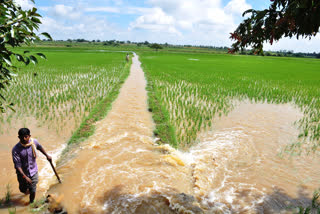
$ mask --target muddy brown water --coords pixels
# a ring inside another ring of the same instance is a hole
[[[287,212],[285,208],[289,206],[305,205],[310,203],[312,192],[320,186],[320,158],[315,156],[283,158],[278,156],[280,149],[287,144],[296,140],[299,132],[293,123],[303,116],[298,109],[288,104],[279,105],[262,103],[239,102],[230,114],[215,119],[213,131],[201,133],[199,137],[200,143],[194,146],[187,152],[178,151],[167,145],[157,146],[152,136],[153,124],[150,112],[147,111],[147,94],[145,90],[146,82],[137,56],[134,56],[130,74],[106,118],[98,122],[95,134],[82,144],[80,148],[72,151],[74,157],[63,161],[57,169],[63,181],[58,185],[49,167],[43,159],[40,165],[40,188],[63,198],[62,202],[70,213],[216,213],[274,213]],[[1,138],[1,168],[7,176],[1,176],[0,181],[4,184],[11,182],[15,197],[22,197],[17,188],[11,157],[7,154],[16,142],[16,134],[11,137]],[[52,141],[47,143],[49,153],[59,155],[61,144],[66,139],[57,139],[62,136],[51,135]],[[46,136],[41,137],[40,142],[46,142]],[[0,209],[0,213],[7,213],[5,209]],[[21,209],[20,213],[27,212]],[[39,192],[46,194],[44,190]]]

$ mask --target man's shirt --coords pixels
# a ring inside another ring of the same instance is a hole
[[[15,168],[16,168],[16,172],[19,173],[17,169],[19,167],[21,167],[26,176],[31,177],[37,173],[38,171],[36,160],[33,153],[32,146],[24,147],[22,146],[20,142],[19,142],[13,147],[12,152],[12,156]],[[41,149],[42,147],[36,139],[33,139],[34,145],[36,146],[37,150]],[[31,141],[32,140],[28,141],[31,142]]]

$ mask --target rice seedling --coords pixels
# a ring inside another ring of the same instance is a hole
[[[42,50],[41,51],[47,55],[48,61],[41,61],[39,65],[35,66],[24,67],[18,72],[18,76],[14,79],[14,83],[7,89],[5,96],[9,102],[14,102],[14,106],[15,112],[8,110],[1,118],[0,123],[6,127],[14,120],[22,120],[27,117],[31,117],[35,119],[38,124],[49,126],[57,131],[66,130],[70,132],[79,126],[83,118],[88,115],[94,106],[101,100],[109,94],[113,92],[113,86],[121,83],[128,73],[128,69],[125,69],[126,62],[123,59],[123,53],[99,52],[84,52],[71,50],[67,51],[60,51],[54,48]],[[39,74],[34,77],[33,73]]]
[[[11,214],[15,214],[16,212],[16,208],[8,208],[8,213]]]
[[[7,206],[11,204],[12,194],[12,192],[10,184],[8,184],[6,185],[6,189],[5,193],[4,198],[0,199],[0,206],[4,205]]]
[[[4,199],[5,204],[6,204],[10,203],[11,199],[11,195],[12,193],[10,185],[11,184],[7,184],[6,187],[5,200]]]
[[[301,131],[301,141],[308,145],[310,151],[314,150],[319,146],[320,134],[320,101],[319,97],[320,91],[320,61],[315,59],[282,58],[268,57],[203,54],[169,53],[152,53],[144,52],[139,55],[148,80],[148,91],[155,96],[150,96],[149,103],[155,102],[168,112],[168,126],[172,125],[175,130],[174,134],[177,139],[179,148],[188,147],[197,141],[197,134],[212,127],[214,117],[228,114],[233,107],[236,101],[247,100],[254,102],[283,103],[291,103],[299,107],[304,113],[304,118],[297,122]],[[191,62],[189,58],[199,59]]]

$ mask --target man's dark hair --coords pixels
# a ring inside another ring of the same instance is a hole
[[[19,128],[18,135],[19,137],[23,137],[27,135],[30,135],[30,130],[27,128],[21,128],[20,130]]]

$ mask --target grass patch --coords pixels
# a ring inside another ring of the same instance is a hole
[[[0,206],[6,206],[10,205],[11,201],[11,196],[12,192],[10,184],[7,184],[6,187],[6,191],[4,197],[5,198],[0,199]]]
[[[16,209],[15,207],[11,207],[13,206],[12,203],[12,192],[10,184],[7,184],[6,187],[6,191],[4,195],[4,198],[0,199],[0,208],[6,208],[8,209],[8,213],[10,214],[14,214],[16,213]]]
[[[15,214],[16,212],[16,208],[8,208],[8,213],[11,214]]]
[[[44,197],[39,198],[41,199],[36,200],[31,204],[29,206],[29,212],[32,213],[44,213],[48,208],[47,204],[48,205],[45,201],[46,201],[46,198]]]
[[[152,80],[147,72],[145,72],[147,80],[147,85],[146,89],[148,94],[148,99],[149,111],[152,112],[152,117],[156,125],[154,132],[154,135],[159,139],[158,143],[165,144],[169,144],[176,148],[178,147],[177,142],[176,140],[174,127],[169,123],[169,116],[168,112],[164,106],[163,106],[158,98],[156,89]]]

